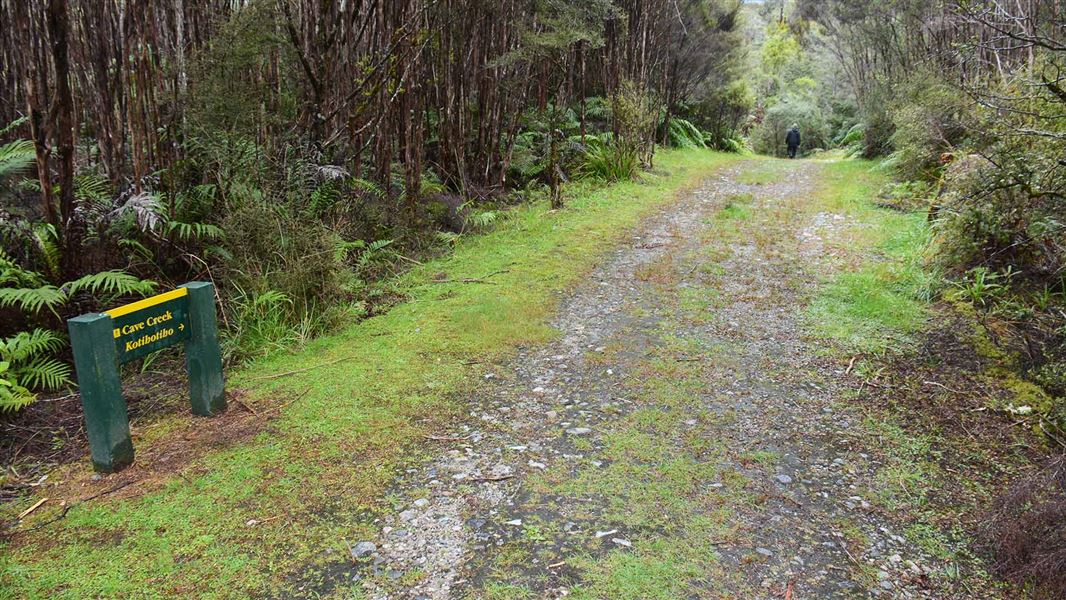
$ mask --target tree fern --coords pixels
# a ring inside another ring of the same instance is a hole
[[[497,213],[492,211],[481,211],[473,210],[466,216],[466,223],[476,229],[484,229],[492,225],[497,220]]]
[[[463,235],[450,231],[439,231],[434,235],[439,241],[450,246],[456,246]]]
[[[672,146],[682,148],[700,148],[707,147],[702,133],[690,122],[684,119],[675,117],[670,120],[669,127],[669,138]]]
[[[164,219],[159,200],[155,195],[148,193],[140,193],[132,196],[121,206],[110,213],[112,218],[120,217],[128,213],[132,213],[139,228],[143,231],[157,231]]]
[[[357,190],[368,194],[376,198],[381,198],[385,196],[383,189],[375,183],[369,180],[360,178],[354,178],[352,182],[353,187]]]
[[[319,214],[327,211],[343,198],[343,196],[341,188],[332,181],[327,181],[313,190],[310,196],[310,208],[314,213]]]
[[[445,192],[446,188],[436,175],[430,171],[427,171],[420,183],[420,196],[428,196],[436,194],[441,194]]]

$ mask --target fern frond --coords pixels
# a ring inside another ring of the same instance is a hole
[[[6,144],[0,145],[0,177],[18,174],[28,169],[35,159],[35,151],[33,143],[28,140],[20,140],[10,142]]]
[[[175,220],[167,221],[165,229],[167,233],[175,236],[182,241],[186,241],[204,239],[213,239],[222,237],[222,230],[218,227],[214,225],[205,223],[188,223]]]
[[[88,174],[77,175],[74,180],[75,186],[75,198],[83,202],[102,203],[111,204],[112,200],[111,196],[110,183],[106,178],[98,174],[92,173]]]
[[[205,258],[215,256],[222,260],[224,262],[232,262],[234,258],[233,254],[224,247],[216,245],[209,245],[204,247],[203,254]]]
[[[50,275],[54,278],[58,278],[60,271],[61,250],[58,241],[58,235],[54,226],[49,223],[39,223],[33,227],[32,236],[36,246]]]
[[[148,280],[143,280],[121,270],[109,270],[87,275],[63,285],[65,290],[71,296],[81,291],[87,291],[95,295],[105,294],[120,295],[133,294],[146,295],[155,291],[156,283]]]
[[[446,190],[445,186],[440,181],[433,177],[424,176],[420,183],[420,196],[427,196],[437,194],[443,194]]]
[[[122,239],[118,241],[118,246],[129,249],[133,255],[149,261],[154,260],[154,255],[152,251],[137,240],[131,239]]]
[[[13,385],[0,377],[0,412],[14,412],[23,408],[36,400],[36,395],[24,387],[17,385]]]
[[[47,282],[40,274],[22,267],[0,248],[0,285],[5,285],[13,284],[19,287],[37,287],[45,285]]]
[[[487,228],[495,222],[497,218],[497,214],[492,211],[472,211],[467,217],[467,222],[475,228],[480,229]]]
[[[461,234],[449,231],[438,231],[435,235],[438,240],[450,246],[455,246],[461,238]]]
[[[355,178],[352,182],[353,187],[357,190],[368,193],[373,196],[380,198],[384,196],[384,192],[382,188],[375,183],[369,180],[360,178]]]
[[[310,195],[310,203],[311,209],[317,213],[329,210],[333,206],[343,198],[341,190],[331,181],[323,184],[315,188]]]
[[[266,306],[276,306],[286,304],[292,304],[291,298],[282,292],[275,290],[269,290],[256,296],[251,306],[258,308]]]
[[[0,136],[3,136],[7,134],[11,131],[28,121],[28,117],[24,116],[16,119],[4,127],[0,128]]]
[[[111,212],[111,217],[117,217],[132,212],[139,228],[143,231],[155,231],[163,221],[162,207],[158,198],[153,194],[142,192],[131,197],[120,207]]]
[[[29,388],[48,390],[55,390],[72,384],[70,366],[56,359],[41,357],[18,369],[15,373],[20,383]]]
[[[0,288],[0,308],[15,307],[25,312],[36,314],[46,307],[54,312],[56,308],[65,304],[68,299],[68,295],[54,285],[45,285],[37,288]]]
[[[381,240],[377,240],[369,243],[366,247],[366,252],[377,252],[390,245],[395,241],[391,239],[383,239]]]
[[[63,347],[65,342],[64,338],[54,332],[36,327],[32,332],[24,331],[0,343],[0,358],[11,363],[17,363],[30,359],[39,354],[57,351]]]

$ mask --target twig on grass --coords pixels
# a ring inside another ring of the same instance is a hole
[[[859,568],[863,568],[863,566],[851,553],[847,547],[846,541],[842,541],[840,546],[844,551],[849,560]]]
[[[394,255],[399,258],[414,264],[417,265],[422,265],[423,263],[419,261],[405,256],[398,253]]]
[[[451,279],[435,280],[428,282],[431,284],[464,283],[478,283],[492,285],[496,285],[495,282],[488,281],[482,278],[462,278],[458,279]]]
[[[478,283],[491,285],[495,285],[497,283],[486,280],[490,277],[500,274],[509,272],[509,269],[505,269],[492,272],[480,278],[471,278],[473,277],[453,279],[449,278],[446,279],[432,280],[427,283],[431,284],[465,283]]]
[[[281,518],[281,517],[285,515],[276,515],[261,519],[257,519],[253,518],[246,521],[245,525],[248,527],[252,527]]]
[[[271,409],[267,412],[275,411],[279,412],[283,409],[304,397],[313,389],[309,387],[294,398],[288,402],[277,407]]]
[[[253,381],[264,380],[269,380],[281,378],[309,371],[328,366],[354,358],[354,356],[347,356],[309,367],[280,373],[252,378]]]
[[[47,497],[43,497],[18,515],[18,519],[20,521],[33,512],[42,505],[50,499]]]
[[[858,355],[856,355],[852,357],[844,374],[845,376],[850,375],[851,372],[853,368],[858,357]]]
[[[118,491],[140,481],[139,479],[135,479],[117,485],[97,493],[91,495],[81,500],[65,505],[63,509],[57,516],[45,521],[30,529],[24,531],[23,533],[28,533],[37,531],[64,518],[74,507],[79,506],[87,502]]]
[[[243,401],[239,399],[235,399],[236,403],[252,414],[256,417],[260,416],[254,409]]]
[[[938,382],[932,381],[923,381],[922,383],[927,385],[936,386],[944,389],[951,392],[956,393],[963,393],[962,391],[956,390]]]

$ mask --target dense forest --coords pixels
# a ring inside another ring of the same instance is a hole
[[[559,185],[572,177],[614,181],[651,166],[656,145],[739,147],[739,129],[747,114],[746,99],[733,92],[743,48],[738,31],[739,2],[552,2],[182,2],[161,3],[3,2],[0,21],[11,24],[2,43],[0,115],[6,144],[2,152],[2,333],[12,351],[12,389],[1,388],[3,405],[15,409],[33,398],[25,383],[55,387],[68,383],[69,371],[54,361],[31,362],[61,347],[62,320],[128,296],[199,278],[215,281],[224,297],[227,355],[238,360],[315,335],[343,315],[373,312],[390,301],[389,292],[374,284],[424,253],[442,251],[459,236],[492,222],[499,208],[546,189],[553,206],[564,205]]]
[[[294,347],[343,323],[382,313],[404,299],[394,276],[493,226],[515,206],[540,202],[565,211],[571,181],[599,187],[655,171],[657,148],[688,148],[785,156],[785,131],[795,123],[802,131],[801,155],[821,159],[871,158],[897,182],[881,192],[883,205],[926,214],[933,232],[925,255],[926,297],[967,303],[1026,382],[1035,387],[1032,406],[1052,447],[1066,448],[1066,5],[1059,0],[894,0],[888,3],[838,0],[502,0],[0,0],[0,199],[0,418],[17,424],[40,396],[74,388],[65,320],[195,280],[213,281],[219,295],[224,357],[231,365]],[[1066,585],[1061,527],[1066,501],[1061,458],[1038,497],[1029,498],[1000,560],[1004,574]],[[1030,540],[1058,535],[1053,548]]]

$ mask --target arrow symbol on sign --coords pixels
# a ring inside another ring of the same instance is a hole
[[[182,324],[179,324],[179,330],[182,331],[183,331],[185,327],[184,323],[180,323]]]

